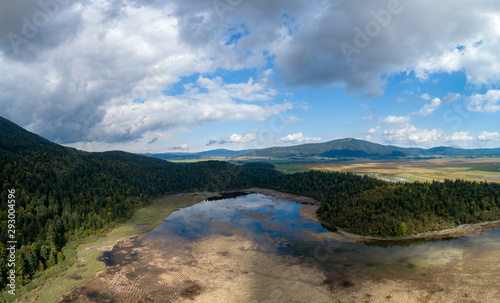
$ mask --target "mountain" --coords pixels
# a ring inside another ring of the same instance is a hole
[[[24,153],[28,152],[48,150],[62,152],[66,150],[66,148],[51,142],[35,134],[25,130],[16,124],[0,116],[0,151],[8,153],[16,153],[20,152]]]
[[[366,158],[385,159],[407,157],[435,156],[454,157],[485,157],[500,156],[500,148],[488,149],[464,149],[449,147],[437,147],[428,149],[416,148],[405,148],[388,145],[383,145],[361,140],[349,138],[330,141],[323,143],[317,143],[307,144],[285,147],[274,147],[257,150],[240,155],[250,157],[254,156],[261,157],[281,158],[304,157],[350,158]]]
[[[406,156],[404,149],[396,147],[382,145],[366,141],[348,138],[321,143],[315,143],[286,147],[275,147],[258,150],[242,155],[245,156],[272,157],[278,158],[301,157],[329,157],[333,158],[344,157],[376,157],[394,155],[395,152],[398,156]]]
[[[235,157],[247,153],[255,151],[254,149],[250,149],[237,151],[225,149],[216,149],[212,150],[194,153],[181,153],[183,152],[175,153],[163,153],[153,154],[147,153],[142,155],[151,157],[166,160],[174,160],[197,159],[206,159],[216,157]]]

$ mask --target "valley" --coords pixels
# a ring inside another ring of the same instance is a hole
[[[278,163],[274,164],[277,170],[287,173],[294,173],[309,170],[332,171],[346,171],[362,175],[366,174],[383,180],[395,182],[414,182],[412,181],[428,182],[433,180],[444,181],[444,179],[459,179],[475,181],[500,182],[500,158],[440,158],[436,159],[412,159],[378,160],[355,160],[338,162],[298,163],[291,162],[286,164]]]

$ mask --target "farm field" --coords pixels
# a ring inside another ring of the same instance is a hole
[[[475,181],[500,182],[500,158],[487,158],[461,159],[452,158],[448,159],[437,159],[415,160],[406,159],[398,160],[380,160],[345,162],[319,163],[298,163],[282,164],[276,165],[277,169],[286,173],[291,173],[308,170],[339,171],[347,171],[359,174],[367,174],[384,180],[396,182],[419,181],[426,181],[450,179],[461,179]]]

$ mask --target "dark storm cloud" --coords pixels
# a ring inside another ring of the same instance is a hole
[[[77,34],[82,22],[81,16],[78,11],[73,11],[74,5],[82,4],[86,1],[50,0],[31,1],[27,0],[19,0],[17,1],[2,1],[2,8],[0,11],[0,52],[7,56],[13,60],[34,60],[46,50],[56,47],[61,44],[72,38]]]

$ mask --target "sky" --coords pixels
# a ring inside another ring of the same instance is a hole
[[[192,152],[222,148],[238,150],[321,142],[350,137],[378,143],[409,147],[451,146],[465,148],[500,147],[500,5],[497,0],[471,1],[466,0],[420,1],[377,0],[373,1],[232,0],[134,1],[110,0],[19,0],[0,2],[0,115],[39,135],[60,144],[88,151],[122,150],[141,153]]]

